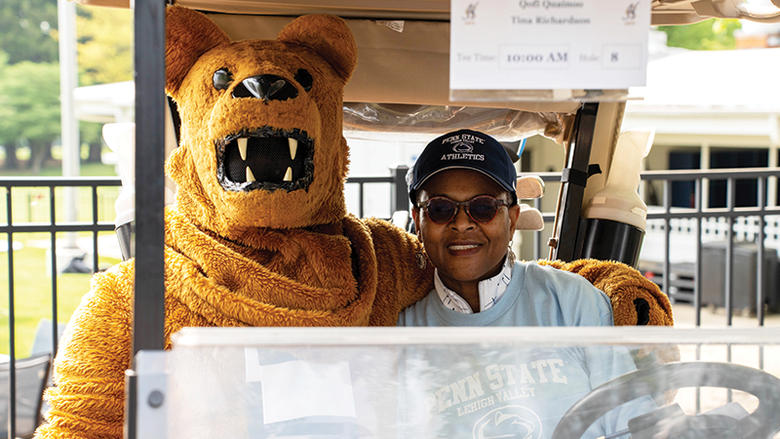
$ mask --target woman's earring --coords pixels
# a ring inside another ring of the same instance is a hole
[[[509,265],[513,265],[516,261],[516,256],[512,248],[512,246],[513,242],[510,241],[508,248],[508,252],[507,257],[509,261]]]
[[[415,254],[416,263],[420,270],[424,270],[426,268],[427,264],[427,255],[425,251],[424,247],[421,247]]]

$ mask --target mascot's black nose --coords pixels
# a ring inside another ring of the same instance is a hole
[[[258,98],[265,101],[274,100],[285,100],[297,97],[298,93],[296,88],[285,79],[275,75],[260,75],[244,79],[234,90],[232,94],[233,98]]]

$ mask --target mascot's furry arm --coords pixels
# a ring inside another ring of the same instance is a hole
[[[36,433],[36,437],[55,438],[86,438],[121,437],[124,415],[124,371],[131,368],[130,338],[132,329],[132,276],[123,276],[123,274],[132,274],[132,264],[123,263],[105,273],[93,276],[91,292],[84,296],[78,310],[71,319],[60,343],[53,371],[57,386],[47,389],[46,397],[52,407],[47,416],[48,423],[43,424]],[[58,380],[59,375],[66,379]],[[118,294],[109,294],[115,290]]]
[[[545,265],[579,274],[588,280],[597,288],[605,292],[611,301],[613,309],[613,318],[615,326],[634,325],[673,326],[673,317],[671,305],[668,299],[659,289],[657,285],[643,276],[637,270],[622,263],[589,259],[583,259],[567,263],[556,261],[538,260],[539,265]]]
[[[576,273],[584,277],[597,288],[605,292],[610,299],[613,309],[614,326],[634,326],[638,325],[661,326],[673,326],[674,322],[671,305],[666,295],[662,293],[657,285],[643,276],[635,269],[623,263],[590,259],[582,259],[567,263],[557,261],[539,260],[537,263]],[[678,346],[670,345],[632,351],[637,368],[651,367],[657,364],[680,360],[680,352]],[[674,398],[676,391],[666,393],[666,403],[670,403]]]
[[[53,373],[56,386],[46,390],[46,398],[52,407],[47,415],[47,421],[36,431],[36,437],[47,438],[121,438],[123,434],[125,391],[125,370],[132,368],[131,351],[133,271],[133,261],[127,261],[93,277],[91,289],[84,297],[70,321],[60,343]],[[166,300],[166,348],[170,348],[170,334],[186,326],[202,326],[203,319],[187,310],[181,302],[169,296]]]

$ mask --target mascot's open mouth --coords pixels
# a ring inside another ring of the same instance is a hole
[[[225,190],[245,192],[260,189],[271,191],[282,189],[289,191],[307,188],[313,177],[313,154],[312,141],[305,132],[298,129],[287,131],[266,127],[251,131],[245,130],[237,134],[228,136],[215,142],[218,164],[218,180]]]

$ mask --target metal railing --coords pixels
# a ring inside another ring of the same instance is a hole
[[[99,221],[99,204],[98,187],[118,187],[122,184],[118,178],[31,178],[0,178],[0,185],[5,191],[5,223],[0,225],[0,234],[6,235],[8,270],[8,320],[9,342],[9,383],[8,396],[10,400],[8,418],[8,437],[15,437],[16,431],[16,350],[15,329],[16,325],[15,306],[14,249],[14,235],[21,233],[49,233],[51,250],[50,255],[51,282],[52,358],[56,355],[58,340],[58,315],[57,290],[58,286],[57,265],[57,232],[91,232],[93,237],[92,243],[93,267],[98,267],[98,233],[102,231],[114,231],[114,221]],[[87,188],[90,194],[91,210],[91,219],[84,221],[76,221],[58,218],[58,212],[62,206],[58,206],[56,188]],[[35,198],[48,198],[48,221],[43,222],[33,221],[33,216],[28,210],[27,221],[16,219],[14,213],[14,190],[23,188],[39,188],[48,192],[48,196]]]
[[[693,276],[693,303],[695,310],[695,326],[701,325],[703,246],[707,235],[703,221],[720,218],[726,227],[720,229],[725,246],[725,265],[723,269],[725,276],[725,291],[724,304],[728,326],[732,326],[734,291],[734,251],[737,240],[737,228],[738,220],[744,223],[746,218],[754,217],[757,224],[753,234],[741,233],[742,241],[753,241],[756,246],[756,285],[755,298],[756,314],[759,326],[764,326],[765,310],[765,262],[766,235],[767,216],[780,214],[780,207],[767,207],[767,178],[780,176],[780,168],[758,168],[754,169],[692,171],[654,171],[643,173],[642,179],[646,181],[661,181],[663,185],[663,203],[660,209],[651,209],[648,215],[648,222],[655,229],[659,225],[652,222],[660,222],[664,241],[662,290],[669,295],[672,275],[670,256],[672,249],[671,237],[672,233],[672,221],[685,219],[693,222],[695,227],[690,233],[694,240],[695,264]],[[703,181],[726,180],[726,208],[709,208],[704,201]],[[672,183],[676,181],[694,181],[694,208],[672,207]],[[735,188],[737,180],[755,180],[757,185],[757,198],[753,207],[735,207],[736,193]]]

